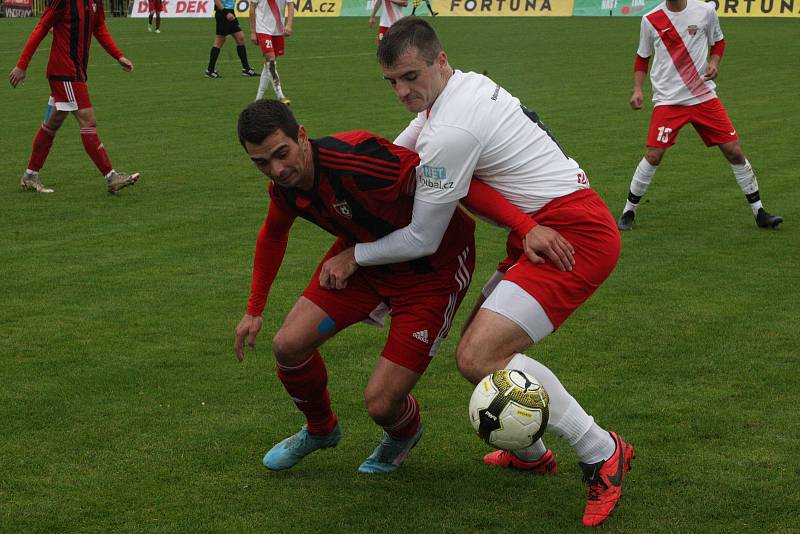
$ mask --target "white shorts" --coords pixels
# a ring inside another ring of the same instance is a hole
[[[535,344],[542,339],[554,331],[554,327],[544,309],[536,299],[516,284],[512,282],[502,280],[502,273],[496,272],[487,283],[482,292],[485,296],[491,284],[488,297],[481,307],[499,314],[511,320],[526,332]]]

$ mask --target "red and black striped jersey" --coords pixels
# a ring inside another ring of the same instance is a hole
[[[387,140],[365,131],[354,131],[341,133],[311,141],[315,168],[314,184],[311,192],[306,193],[297,189],[277,186],[273,181],[270,185],[270,196],[276,207],[307,220],[352,244],[374,241],[408,225],[411,221],[416,180],[416,168],[419,164],[419,157],[415,152],[393,144]],[[459,208],[455,212],[438,250],[432,256],[386,267],[393,272],[408,270],[427,272],[452,262],[471,242],[474,229],[474,221]]]
[[[77,81],[86,81],[91,40],[92,34],[108,53],[117,60],[123,55],[113,40],[106,26],[102,0],[52,0],[44,12],[39,22],[29,38],[19,60],[17,67],[26,70],[38,46],[52,27],[53,37],[47,69],[47,77],[52,80]]]

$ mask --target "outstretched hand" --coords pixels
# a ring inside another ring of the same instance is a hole
[[[528,232],[523,240],[523,250],[530,261],[535,264],[539,264],[543,263],[548,259],[561,271],[571,271],[575,263],[574,254],[574,249],[570,243],[556,231],[549,227],[538,224]]]
[[[235,332],[234,350],[239,361],[243,363],[244,357],[244,346],[245,340],[250,348],[255,349],[255,342],[262,326],[262,317],[245,314],[236,327]]]
[[[320,272],[320,285],[327,289],[344,289],[347,285],[347,280],[359,267],[355,260],[354,251],[354,247],[350,247],[331,258],[324,263]]]
[[[26,76],[26,70],[20,68],[15,66],[9,73],[9,81],[12,87],[16,88],[18,84],[23,83]]]
[[[134,68],[134,66],[132,62],[123,56],[118,59],[118,62],[121,66],[125,72],[132,72]]]

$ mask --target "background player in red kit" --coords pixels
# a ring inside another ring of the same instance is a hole
[[[149,0],[148,32],[154,31],[152,26],[154,15],[156,20],[155,33],[160,33],[161,15],[162,10],[163,12],[163,5],[162,0]]]
[[[418,402],[410,393],[449,330],[454,315],[468,287],[474,266],[474,223],[461,209],[455,211],[439,248],[414,261],[361,269],[339,290],[324,289],[319,267],[272,341],[279,379],[308,421],[306,427],[276,445],[264,456],[264,465],[271,470],[289,469],[314,450],[336,446],[340,438],[338,419],[332,409],[327,387],[327,372],[318,348],[336,333],[357,322],[380,319],[376,314],[389,308],[392,318],[388,339],[366,387],[365,398],[369,414],[384,430],[383,439],[358,470],[367,473],[395,472],[422,435]],[[360,242],[373,241],[410,223],[414,203],[415,167],[420,163],[417,154],[365,131],[346,132],[311,141],[285,104],[272,100],[259,100],[249,105],[239,116],[239,139],[260,171],[271,178],[269,211],[257,241],[250,298],[245,315],[235,329],[235,352],[242,361],[245,338],[251,347],[262,325],[261,315],[271,285],[282,262],[291,225],[299,215],[338,237],[319,265],[337,253]]]
[[[70,112],[74,112],[80,127],[80,134],[85,150],[106,179],[107,190],[112,193],[135,183],[139,178],[139,173],[130,174],[114,171],[105,148],[96,132],[96,119],[86,86],[90,44],[92,34],[108,53],[128,72],[133,71],[133,64],[124,56],[113,40],[106,26],[102,0],[52,0],[28,40],[16,67],[9,73],[9,80],[13,88],[25,80],[27,68],[38,46],[52,27],[53,37],[47,71],[51,92],[48,114],[34,140],[32,153],[28,167],[22,177],[20,184],[22,189],[45,193],[53,192],[43,185],[39,177],[39,171],[44,164],[53,142],[56,133]]]

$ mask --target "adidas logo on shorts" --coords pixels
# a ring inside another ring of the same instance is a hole
[[[423,330],[419,331],[412,334],[413,337],[424,343],[428,344],[429,342],[428,333],[427,328]]]

